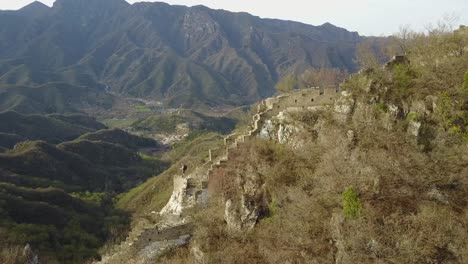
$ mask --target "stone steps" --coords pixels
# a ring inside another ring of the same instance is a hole
[[[140,236],[135,240],[134,246],[138,251],[142,250],[146,247],[151,243],[159,241],[163,241],[172,240],[176,239],[184,235],[191,235],[193,230],[193,224],[182,224],[176,226],[160,229],[158,227],[148,228],[144,229]]]

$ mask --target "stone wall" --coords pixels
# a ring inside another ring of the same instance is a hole
[[[306,109],[313,106],[320,106],[332,103],[338,91],[334,88],[319,90],[321,89],[310,88],[312,89],[305,89],[296,91],[283,95],[277,96],[279,97],[269,98],[264,100],[266,108],[270,111],[265,112],[269,117],[274,116],[288,108]]]
[[[259,135],[263,123],[267,120],[283,111],[297,111],[315,109],[332,104],[337,94],[337,89],[334,87],[324,89],[312,88],[299,90],[263,100],[258,104],[256,113],[252,116],[252,120],[248,129],[243,133],[234,133],[229,135],[224,138],[224,148],[210,149],[208,161],[188,175],[178,175],[174,176],[174,191],[168,203],[160,212],[161,215],[180,215],[185,208],[190,208],[197,204],[206,204],[209,197],[207,187],[210,175],[214,168],[229,160],[229,154],[231,150],[236,149],[238,145]]]

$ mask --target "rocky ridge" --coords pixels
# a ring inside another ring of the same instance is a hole
[[[208,183],[214,170],[223,166],[229,159],[229,153],[240,145],[255,137],[265,138],[272,117],[278,116],[286,112],[291,112],[307,110],[314,111],[330,105],[338,94],[337,89],[334,87],[325,89],[310,88],[296,91],[263,100],[257,105],[257,112],[253,115],[251,123],[246,133],[235,133],[224,137],[224,149],[210,149],[208,161],[200,166],[184,174],[174,175],[174,189],[171,197],[167,204],[159,213],[155,212],[151,213],[160,217],[157,224],[135,229],[117,249],[115,254],[104,257],[100,263],[118,263],[119,255],[131,252],[137,256],[137,263],[148,263],[171,248],[181,246],[189,242],[191,235],[190,218],[183,215],[184,210],[197,206],[205,206],[209,200]],[[252,229],[258,219],[258,208],[254,206],[243,205],[240,212],[232,206],[232,200],[227,200],[225,207],[225,218],[229,227],[236,230]],[[285,140],[285,132],[280,132],[277,137],[281,140]],[[251,185],[250,191],[254,193],[258,186]],[[250,188],[244,188],[248,193]],[[289,131],[287,127],[282,131]],[[244,201],[249,200],[245,197]]]

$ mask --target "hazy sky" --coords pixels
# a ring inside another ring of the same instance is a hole
[[[286,19],[293,20],[315,25],[319,25],[328,22],[352,31],[356,31],[364,35],[388,35],[398,31],[400,25],[409,25],[414,29],[421,30],[430,23],[434,24],[446,14],[455,15],[459,17],[458,23],[468,25],[468,0],[166,0],[169,4],[193,5],[202,4],[214,9],[224,9],[232,11],[245,11],[261,17]],[[33,1],[31,0],[0,0],[0,9],[17,9]],[[51,6],[54,0],[40,0],[46,4]],[[129,3],[140,2],[136,0],[129,0]]]

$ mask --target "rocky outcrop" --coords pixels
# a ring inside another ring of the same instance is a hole
[[[270,120],[266,120],[263,125],[260,131],[259,136],[260,138],[267,139],[271,139],[275,138],[275,126],[274,126],[272,121]]]
[[[245,197],[246,196],[242,196],[240,208],[236,207],[230,199],[226,201],[225,210],[225,218],[228,228],[238,231],[245,230],[249,230],[253,228],[257,222],[259,217],[259,213],[258,206],[253,203],[248,203]]]
[[[278,142],[281,142],[279,143],[284,144],[290,141],[290,140],[294,134],[299,132],[301,129],[295,126],[287,124],[279,124],[278,133],[277,132],[278,138]]]
[[[408,124],[407,132],[411,135],[418,137],[419,135],[422,124],[421,122],[414,120],[410,120]]]
[[[334,111],[337,113],[345,115],[349,115],[353,112],[355,103],[355,101],[353,98],[351,93],[347,91],[343,91],[342,93],[341,91],[341,96],[335,101],[334,106]]]
[[[25,260],[25,264],[40,264],[39,258],[37,254],[34,253],[29,244],[26,244],[26,245],[23,250],[23,255]]]
[[[342,91],[340,95],[337,99],[334,104],[334,116],[336,120],[343,123],[344,122],[351,116],[354,111],[356,102],[351,93],[347,91]]]
[[[225,213],[224,217],[229,229],[237,231],[250,230],[254,227],[264,211],[266,196],[265,186],[261,179],[262,178],[257,169],[251,166],[248,166],[239,171],[236,181],[238,186],[238,194],[237,196],[227,200],[225,204]]]
[[[174,187],[173,192],[167,204],[160,212],[161,215],[165,215],[169,214],[174,215],[180,215],[184,209],[192,207],[197,204],[206,204],[207,200],[207,192],[208,162],[199,168],[197,168],[192,172],[186,175],[174,175]]]
[[[345,240],[343,236],[342,232],[344,221],[344,217],[339,213],[335,213],[332,217],[330,223],[330,228],[334,246],[335,246],[336,250],[335,254],[334,259],[335,264],[342,264],[349,263],[348,260],[348,255],[345,249],[344,240]]]

